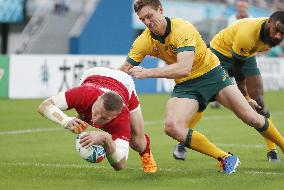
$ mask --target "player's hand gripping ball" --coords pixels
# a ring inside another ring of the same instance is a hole
[[[80,137],[87,133],[85,132],[81,132],[76,138],[76,149],[80,156],[85,160],[92,163],[98,163],[105,159],[106,154],[105,149],[100,145],[93,145],[88,148],[85,148],[81,146],[80,141]]]

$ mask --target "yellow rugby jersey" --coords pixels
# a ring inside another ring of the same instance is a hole
[[[193,25],[183,19],[173,18],[171,19],[167,18],[167,26],[166,31],[164,36],[157,36],[154,34],[147,28],[145,30],[134,42],[132,46],[128,55],[127,61],[131,64],[135,66],[139,65],[146,55],[153,56],[159,58],[163,60],[168,64],[173,64],[177,62],[177,54],[184,51],[195,51],[194,59],[192,68],[190,73],[186,77],[175,79],[175,82],[178,83],[186,81],[200,76],[208,72],[220,64],[218,59],[205,44],[200,35]]]
[[[241,19],[238,21],[219,32],[210,42],[210,47],[211,47],[227,57],[232,58],[232,54],[236,55],[238,58],[245,59],[249,57],[255,56],[256,53],[268,50],[271,47],[260,40],[260,33],[262,26],[269,18],[248,18],[246,19]]]

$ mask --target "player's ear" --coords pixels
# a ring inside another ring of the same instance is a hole
[[[159,6],[158,11],[160,14],[163,14],[163,8],[160,4]]]
[[[270,17],[267,22],[269,24],[273,23],[273,21]]]

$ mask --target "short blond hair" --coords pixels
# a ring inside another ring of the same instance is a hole
[[[153,9],[158,10],[159,6],[162,6],[161,2],[159,1],[161,0],[136,0],[134,4],[134,10],[136,13],[140,11],[143,7],[148,6],[148,5],[152,7]]]

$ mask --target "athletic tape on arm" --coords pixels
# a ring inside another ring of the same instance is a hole
[[[75,118],[73,117],[69,117],[60,110],[59,108],[52,104],[50,104],[46,106],[43,112],[44,116],[50,120],[56,123],[61,125],[62,127],[67,128],[67,123],[71,120]]]
[[[62,92],[52,97],[51,98],[54,104],[50,104],[46,106],[43,112],[44,116],[50,120],[58,124],[59,124],[65,128],[66,128],[67,124],[70,120],[74,119],[74,117],[69,117],[60,110],[65,110],[68,108],[64,92]]]
[[[126,141],[122,139],[117,139],[113,142],[115,142],[116,148],[115,152],[110,155],[107,155],[107,158],[109,162],[111,165],[114,164],[119,163],[117,162],[121,161],[124,157],[126,161],[128,159],[129,147],[129,142]]]

